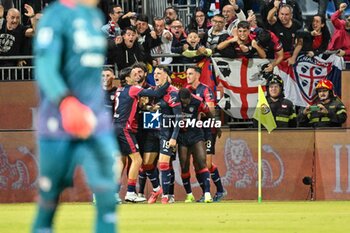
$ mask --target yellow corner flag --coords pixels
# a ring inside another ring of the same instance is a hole
[[[258,90],[258,103],[254,113],[253,118],[257,120],[258,122],[258,203],[262,203],[262,155],[261,150],[262,146],[261,139],[261,124],[263,124],[268,131],[269,133],[274,129],[277,127],[272,113],[269,105],[266,99],[263,91],[261,87],[261,85],[259,85]]]
[[[258,90],[258,103],[254,113],[253,118],[255,119],[265,127],[269,133],[277,127],[275,122],[274,117],[272,113],[269,105],[266,99],[263,91],[261,85],[259,85]]]

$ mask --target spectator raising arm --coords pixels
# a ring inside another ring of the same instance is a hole
[[[274,7],[268,12],[267,19],[268,23],[271,25],[275,24],[277,21],[276,12],[277,14],[281,1],[275,1],[274,3]]]
[[[26,11],[25,15],[30,18],[31,24],[32,27],[27,29],[25,32],[25,36],[28,37],[32,37],[34,35],[37,21],[36,15],[31,5],[25,4],[24,7]]]
[[[350,17],[348,16],[346,20],[344,20],[340,19],[340,17],[345,10],[347,6],[346,2],[339,5],[340,6],[339,10],[334,13],[331,17],[331,20],[335,28],[335,31],[328,46],[328,50],[331,50],[338,51],[337,55],[340,56],[344,57],[345,60],[348,61],[350,60],[350,36],[348,32],[350,29]]]

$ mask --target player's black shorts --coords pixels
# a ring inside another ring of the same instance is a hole
[[[159,143],[159,153],[167,155],[171,157],[175,157],[176,155],[176,149],[175,147],[171,147],[169,146],[169,142],[170,138],[162,138],[161,136]]]
[[[119,144],[120,148],[120,150],[123,156],[127,156],[133,153],[139,152],[139,148],[136,137],[135,133],[131,132],[130,131],[126,129],[116,128],[115,132],[117,136],[117,140]]]
[[[164,154],[175,158],[176,156],[176,148],[173,148],[169,147],[169,141],[171,138],[173,130],[171,129],[166,129],[162,128],[159,133],[159,152],[160,154]]]
[[[209,128],[204,128],[203,130],[204,134],[204,138],[206,150],[207,155],[208,154],[215,154],[215,148],[216,138],[216,134],[213,134],[212,130]]]
[[[139,131],[137,134],[137,139],[140,149],[141,154],[145,153],[146,152],[154,152],[158,153],[159,151],[159,130],[153,130],[149,129],[143,130],[139,129]]]
[[[195,130],[188,129],[187,131],[180,131],[180,132],[178,136],[178,144],[181,145],[188,147],[193,145],[200,141],[204,141],[204,135],[202,130],[201,129]]]

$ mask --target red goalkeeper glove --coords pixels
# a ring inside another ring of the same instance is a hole
[[[64,98],[61,103],[59,107],[62,119],[62,124],[65,131],[72,135],[76,137],[85,139],[89,137],[92,133],[96,125],[96,118],[92,110],[87,106],[83,104],[76,98],[72,96],[67,96],[69,97]]]

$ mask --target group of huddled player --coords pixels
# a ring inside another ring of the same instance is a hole
[[[119,162],[121,178],[126,167],[127,173],[127,191],[124,201],[129,202],[143,202],[147,200],[144,193],[147,178],[151,181],[153,190],[148,199],[149,204],[155,203],[160,196],[162,204],[175,203],[174,190],[175,173],[172,164],[176,157],[177,152],[181,168],[181,176],[186,195],[185,203],[196,202],[191,187],[190,163],[192,154],[195,173],[204,195],[197,201],[207,203],[220,201],[227,194],[223,187],[217,166],[213,163],[212,158],[215,153],[215,144],[216,138],[221,136],[220,126],[220,122],[215,122],[215,99],[213,91],[207,86],[200,82],[201,68],[194,66],[186,69],[188,87],[179,90],[170,83],[170,71],[166,66],[160,65],[155,68],[154,73],[155,86],[151,86],[146,82],[147,68],[143,63],[137,63],[131,67],[122,69],[119,73],[120,84],[117,88],[113,88],[112,81],[114,77],[113,69],[105,68],[102,73],[103,87],[106,94],[106,104],[109,109],[107,114],[113,114],[113,126],[116,133],[122,156]],[[213,198],[210,191],[210,176],[216,187],[216,192]],[[117,193],[119,193],[122,180],[119,180]],[[139,189],[137,193],[136,189],[137,178],[139,183]],[[118,203],[122,202],[118,194],[116,198]],[[210,124],[204,124],[207,120]]]

